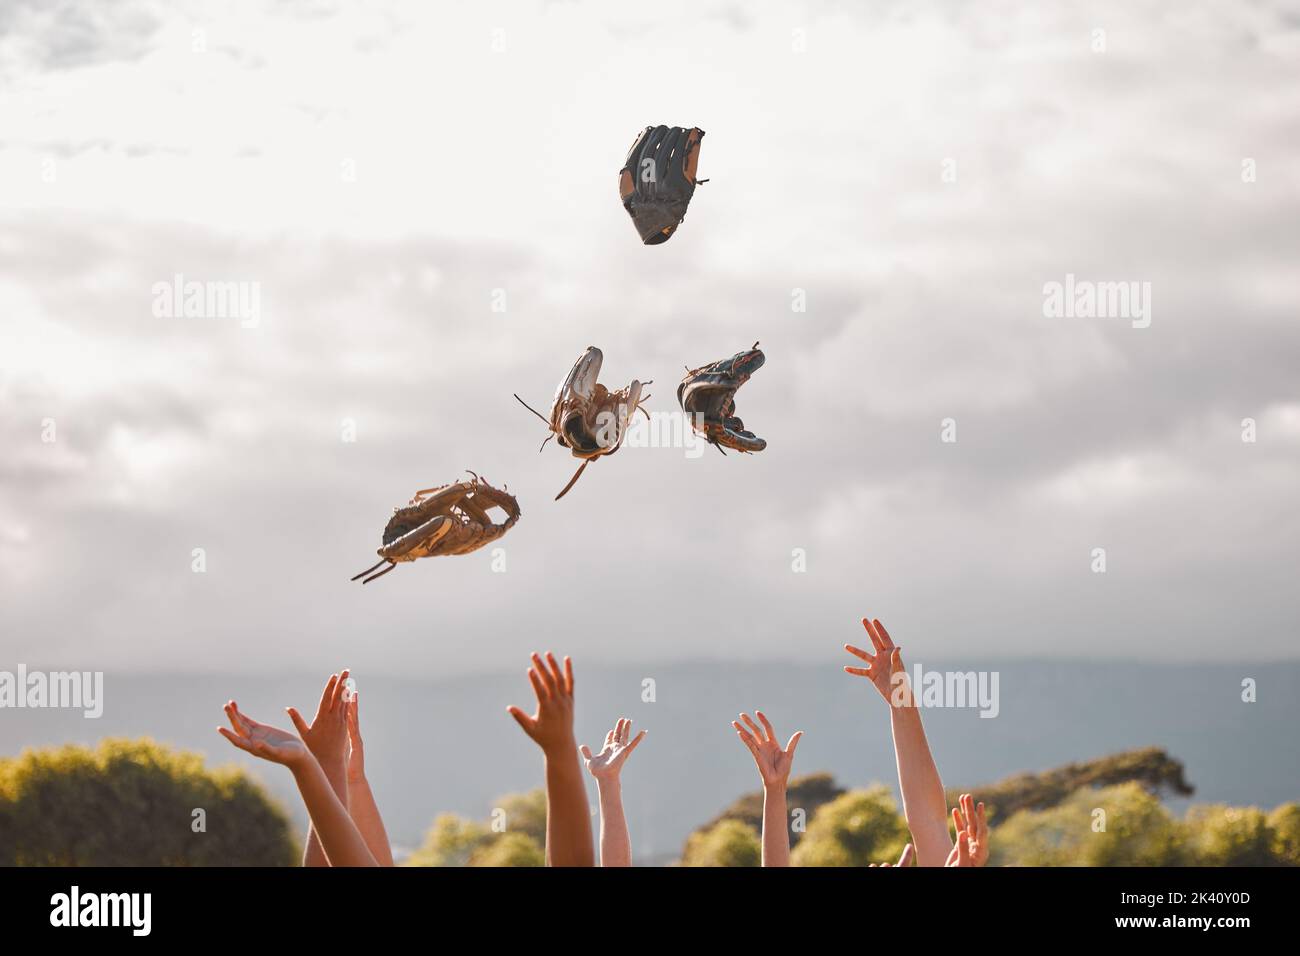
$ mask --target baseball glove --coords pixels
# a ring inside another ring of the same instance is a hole
[[[644,244],[651,245],[666,242],[683,220],[696,186],[707,181],[695,179],[703,131],[697,128],[647,126],[632,145],[619,176],[620,197]]]
[[[471,472],[473,479],[416,492],[407,506],[395,509],[383,532],[382,545],[376,552],[383,560],[353,577],[353,581],[368,575],[362,583],[367,583],[389,572],[399,563],[430,556],[467,554],[501,537],[519,520],[521,513],[515,497],[490,485]],[[501,508],[506,518],[497,524],[487,513],[492,508]],[[388,567],[375,574],[370,574],[386,563]]]
[[[687,372],[677,391],[678,402],[688,416],[693,428],[725,455],[724,446],[746,453],[762,451],[768,443],[745,428],[742,420],[735,415],[735,393],[766,361],[756,342],[751,350],[738,353],[729,358]]]
[[[587,348],[579,358],[566,378],[560,382],[554,397],[549,420],[526,403],[516,394],[516,399],[546,423],[551,433],[542,443],[542,448],[553,437],[575,457],[583,459],[583,463],[554,500],[559,500],[568,492],[591,461],[617,451],[621,445],[631,419],[642,403],[650,397],[640,395],[644,384],[634,379],[626,388],[613,392],[597,382],[603,359],[602,351],[594,346]]]

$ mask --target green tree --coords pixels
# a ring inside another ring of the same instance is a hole
[[[1150,747],[1113,754],[1092,760],[1069,764],[1037,773],[1018,774],[983,787],[949,788],[946,795],[949,806],[955,806],[961,793],[970,791],[977,801],[984,801],[990,813],[1002,820],[1021,810],[1042,810],[1058,805],[1082,788],[1097,788],[1132,782],[1154,795],[1191,796],[1195,789],[1185,780],[1184,765],[1159,748]]]
[[[1233,807],[1220,804],[1208,804],[1191,807],[1186,818],[1187,837],[1192,863],[1206,866],[1264,866],[1277,864],[1272,847],[1274,834],[1264,811],[1254,807]]]
[[[544,789],[538,789],[524,793],[506,795],[495,800],[491,823],[472,820],[452,813],[439,814],[420,847],[404,862],[408,866],[448,867],[469,866],[539,866],[544,864],[546,797]],[[499,821],[505,827],[499,831],[492,826]]]
[[[1185,861],[1182,826],[1165,809],[1158,799],[1136,781],[1099,789],[1080,789],[1056,806],[1040,811],[1022,810],[992,829],[991,865],[1056,866],[1148,866],[1179,865]]]
[[[497,837],[486,824],[468,819],[452,813],[443,813],[436,817],[421,846],[405,862],[406,866],[427,867],[453,867],[468,866],[472,856],[483,849]]]
[[[532,837],[522,832],[508,832],[502,834],[479,849],[470,857],[470,865],[477,867],[542,867],[545,863],[543,847]]]
[[[1270,813],[1268,820],[1272,833],[1272,853],[1279,865],[1300,866],[1300,803],[1291,802],[1279,806]]]
[[[93,749],[78,745],[26,750],[17,757],[0,759],[0,864],[91,866],[222,865],[253,866],[294,865],[300,855],[287,814],[251,777],[238,768],[206,769],[202,755],[167,747],[146,739],[105,738]]]
[[[705,830],[694,832],[688,839],[681,862],[683,866],[702,867],[756,867],[760,865],[761,853],[759,833],[751,826],[735,819],[726,819]]]
[[[507,832],[526,834],[539,844],[544,845],[546,834],[547,800],[545,790],[540,787],[524,793],[508,794],[497,799],[494,804],[494,812],[498,809],[504,812],[503,821]]]
[[[813,816],[803,839],[793,851],[791,861],[795,866],[862,867],[874,863],[895,861],[910,838],[905,822],[899,814],[889,788],[878,785],[865,790],[855,790],[845,793],[819,808]]]
[[[820,772],[791,779],[787,787],[787,804],[791,809],[798,808],[803,810],[807,818],[811,818],[819,807],[846,792],[843,788],[838,786],[830,773]],[[757,831],[762,829],[763,790],[758,790],[744,794],[711,820],[696,829],[694,833],[710,830],[723,820],[738,820]],[[796,846],[803,835],[796,831],[790,834],[792,847]]]

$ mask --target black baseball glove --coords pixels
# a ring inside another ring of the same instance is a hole
[[[722,452],[723,446],[746,453],[762,451],[766,446],[766,441],[745,429],[743,421],[735,415],[735,393],[766,361],[756,342],[753,348],[709,365],[688,371],[677,391],[679,404],[689,417],[692,427]]]
[[[664,243],[683,220],[697,184],[708,182],[695,177],[703,131],[697,128],[647,126],[632,145],[619,178],[620,197],[645,245]]]

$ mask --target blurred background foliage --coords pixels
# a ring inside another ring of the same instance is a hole
[[[449,813],[439,815],[426,835],[423,844],[403,862],[408,866],[544,866],[546,815],[546,792],[541,788],[524,793],[507,795],[498,799],[486,821],[475,820]]]
[[[94,749],[74,745],[25,751],[17,757],[0,759],[0,865],[295,865],[300,858],[300,844],[285,812],[252,777],[236,767],[207,769],[200,755],[141,740],[107,738]],[[1192,795],[1182,764],[1158,748],[1145,748],[1031,774],[1020,774],[970,791],[987,805],[992,829],[991,866],[1300,866],[1300,803],[1286,803],[1271,810],[1195,803],[1179,818],[1164,801]],[[814,773],[790,781],[792,863],[799,866],[852,867],[896,860],[910,836],[889,786],[843,789],[829,773]],[[409,866],[544,866],[546,803],[543,789],[500,797],[481,820],[448,813],[437,816],[420,847],[403,862]],[[685,866],[739,867],[760,865],[761,791],[744,794],[688,836],[678,863]],[[205,829],[196,831],[194,810],[203,809]],[[962,789],[949,790],[950,804]]]
[[[1193,804],[1181,819],[1165,806],[1164,798],[1187,798],[1194,793],[1181,763],[1159,748],[1142,748],[1034,773],[1018,774],[989,785],[948,789],[950,806],[963,791],[985,802],[992,828],[991,865],[1038,866],[1249,866],[1300,865],[1300,803],[1285,803],[1269,813],[1253,807]],[[806,866],[857,866],[896,860],[910,836],[890,789],[881,785],[850,791],[838,786],[830,774],[820,773],[791,780],[788,803],[792,812],[803,809],[806,829],[792,819],[792,864]],[[681,856],[684,866],[759,865],[762,792],[747,793],[689,836]]]
[[[93,749],[78,745],[26,750],[14,758],[0,758],[0,865],[151,866],[292,866],[300,861],[300,847],[287,814],[252,777],[236,767],[207,769],[201,755],[170,748],[145,738],[136,740],[105,738]]]

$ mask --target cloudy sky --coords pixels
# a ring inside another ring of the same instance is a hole
[[[1300,610],[1300,285],[1300,6],[1294,3],[683,3],[633,4],[31,3],[0,0],[0,648],[5,666],[264,671],[342,666],[416,676],[522,667],[527,650],[550,647],[582,659],[834,658],[864,612],[884,618],[899,643],[930,654],[1219,660],[1294,657]],[[631,448],[593,466],[563,502],[551,500],[576,465],[510,395],[541,405],[586,345],[604,349],[606,385],[654,378],[650,410],[671,410],[680,373],[758,341],[769,358],[738,398],[741,416],[770,446],[756,457]],[[347,578],[370,564],[388,513],[417,489],[456,480],[469,468],[511,488],[524,509],[497,574],[487,552],[403,566],[365,589]],[[703,127],[702,186],[671,243],[642,248],[616,197],[616,174],[637,131],[657,123]],[[258,283],[260,322],[155,316],[152,288],[179,273],[192,280]],[[1151,320],[1044,316],[1044,284],[1079,280],[1151,283]]]

